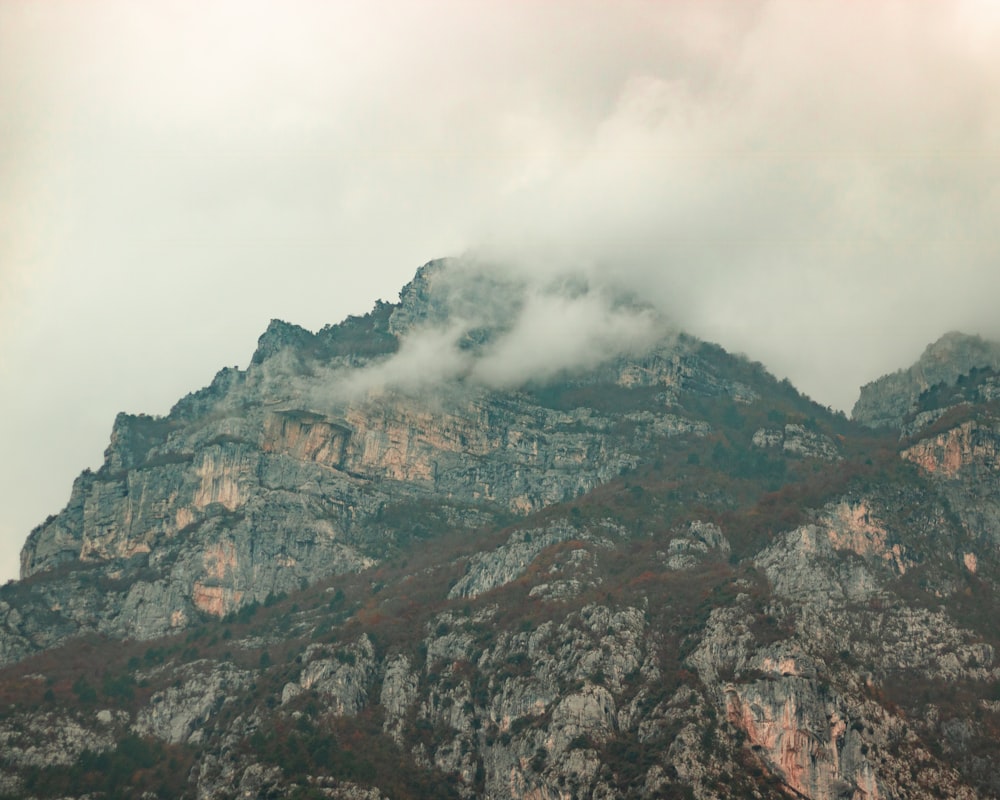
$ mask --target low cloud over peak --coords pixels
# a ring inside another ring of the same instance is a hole
[[[389,327],[401,338],[399,351],[379,363],[345,374],[342,385],[347,396],[371,395],[386,391],[424,391],[449,381],[490,388],[514,388],[531,381],[541,381],[593,367],[620,355],[637,352],[671,335],[667,322],[650,307],[615,295],[603,288],[591,289],[581,275],[543,276],[541,281],[472,259],[454,259],[425,266],[402,293],[400,307],[394,311]]]

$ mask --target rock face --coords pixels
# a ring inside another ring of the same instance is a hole
[[[577,283],[542,290],[445,261],[423,267],[394,303],[315,333],[277,320],[268,326],[246,371],[228,368],[161,418],[119,415],[101,469],[78,477],[67,507],[31,533],[23,551],[23,579],[0,590],[0,795],[14,797],[371,798],[852,798],[1000,797],[1000,628],[1000,388],[993,345],[952,333],[931,347],[916,366],[866,386],[855,415],[867,425],[893,425],[875,433],[809,402],[756,365],[663,327],[634,301],[602,298]],[[605,332],[564,355],[561,369],[517,345],[524,317],[577,303],[602,310]]]

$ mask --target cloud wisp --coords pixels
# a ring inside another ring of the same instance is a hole
[[[385,392],[424,393],[456,381],[468,387],[510,389],[595,367],[617,356],[641,351],[658,341],[665,341],[673,335],[668,324],[651,307],[611,295],[603,289],[592,290],[577,277],[541,282],[494,273],[494,267],[453,258],[443,267],[418,274],[419,289],[404,291],[394,330],[400,335],[400,350],[380,363],[342,373],[336,383],[343,399],[371,398]]]

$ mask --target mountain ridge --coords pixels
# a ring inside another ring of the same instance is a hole
[[[371,797],[873,797],[996,796],[1000,775],[988,755],[1000,739],[998,596],[1000,406],[991,345],[952,333],[925,352],[945,382],[923,387],[911,373],[868,390],[860,422],[829,412],[755,363],[666,327],[651,310],[572,281],[544,286],[439,260],[423,267],[393,303],[315,332],[272,320],[246,370],[225,369],[162,416],[118,415],[102,468],[78,477],[68,507],[31,532],[23,554],[23,579],[0,589],[0,691],[11,700],[0,715],[0,796]],[[523,350],[546,331],[570,368]],[[558,311],[570,322],[565,338],[550,324]]]

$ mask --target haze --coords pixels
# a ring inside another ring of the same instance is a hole
[[[225,365],[246,366],[257,338],[274,316],[315,329],[394,298],[420,264],[439,256],[469,254],[538,285],[576,275],[592,289],[580,302],[535,291],[505,352],[479,367],[486,381],[509,384],[519,347],[550,337],[553,351],[524,350],[538,371],[579,352],[561,331],[634,337],[637,332],[602,299],[626,289],[652,303],[676,326],[759,360],[822,403],[849,410],[862,383],[914,361],[926,344],[952,328],[996,338],[1000,202],[1000,17],[994,2],[734,0],[730,2],[158,2],[8,2],[0,5],[0,434],[5,450],[0,473],[0,579],[17,575],[17,552],[31,527],[64,505],[76,473],[99,464],[116,411],[162,413]]]

